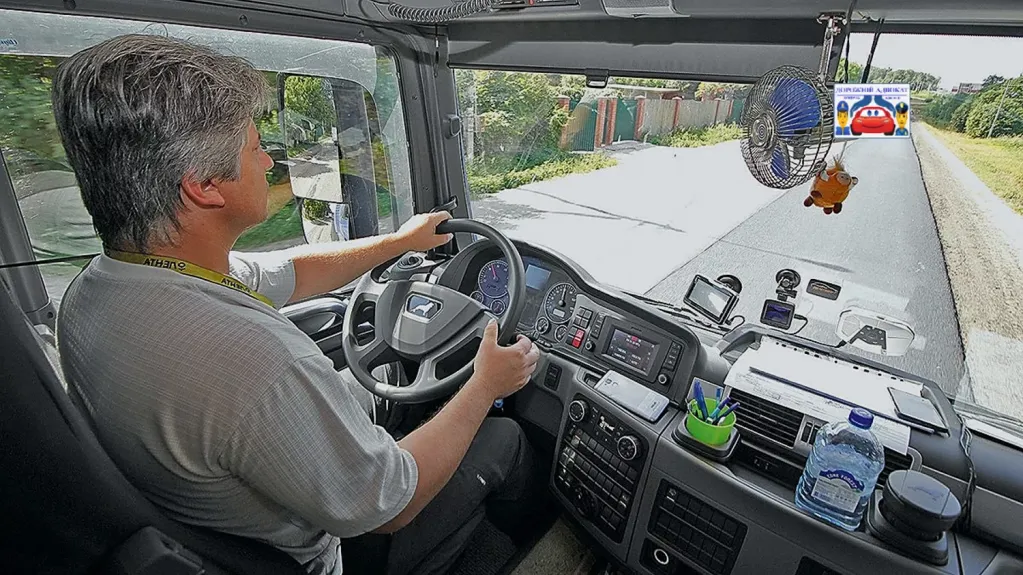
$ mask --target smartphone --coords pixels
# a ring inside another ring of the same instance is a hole
[[[895,404],[896,410],[899,417],[907,421],[929,427],[938,431],[947,432],[948,428],[936,407],[929,399],[906,392],[889,386],[889,392]]]

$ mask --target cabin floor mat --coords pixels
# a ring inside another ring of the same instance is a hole
[[[591,572],[599,563],[586,544],[579,540],[565,521],[559,518],[512,572],[511,575],[585,575]]]
[[[509,560],[515,556],[517,549],[512,539],[488,520],[484,519],[476,529],[470,541],[458,562],[451,571],[451,575],[497,575]]]

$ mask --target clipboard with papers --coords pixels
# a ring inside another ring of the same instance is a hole
[[[747,349],[732,367],[725,381],[725,386],[739,389],[809,416],[826,421],[844,420],[852,407],[863,407],[876,415],[872,429],[885,446],[904,456],[908,451],[911,427],[931,433],[932,429],[900,419],[888,389],[892,387],[909,394],[920,396],[923,384],[856,366],[764,336],[759,349]]]

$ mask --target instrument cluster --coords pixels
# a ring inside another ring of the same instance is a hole
[[[547,265],[537,258],[524,256],[526,292],[526,306],[519,324],[542,333],[566,331],[574,310],[578,290],[563,271],[554,266]],[[504,259],[493,259],[482,265],[477,275],[474,290],[469,295],[489,308],[496,316],[502,316],[506,311],[509,303],[508,284],[508,265]]]

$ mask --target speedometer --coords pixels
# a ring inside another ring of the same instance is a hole
[[[478,284],[481,291],[487,296],[491,298],[500,298],[508,293],[507,282],[508,284],[508,267],[507,263],[501,260],[492,260],[484,265],[479,273]]]
[[[576,289],[572,284],[565,282],[556,285],[549,290],[545,298],[544,305],[544,309],[545,313],[552,323],[560,324],[568,322],[571,318],[572,313],[575,306],[576,296]]]

